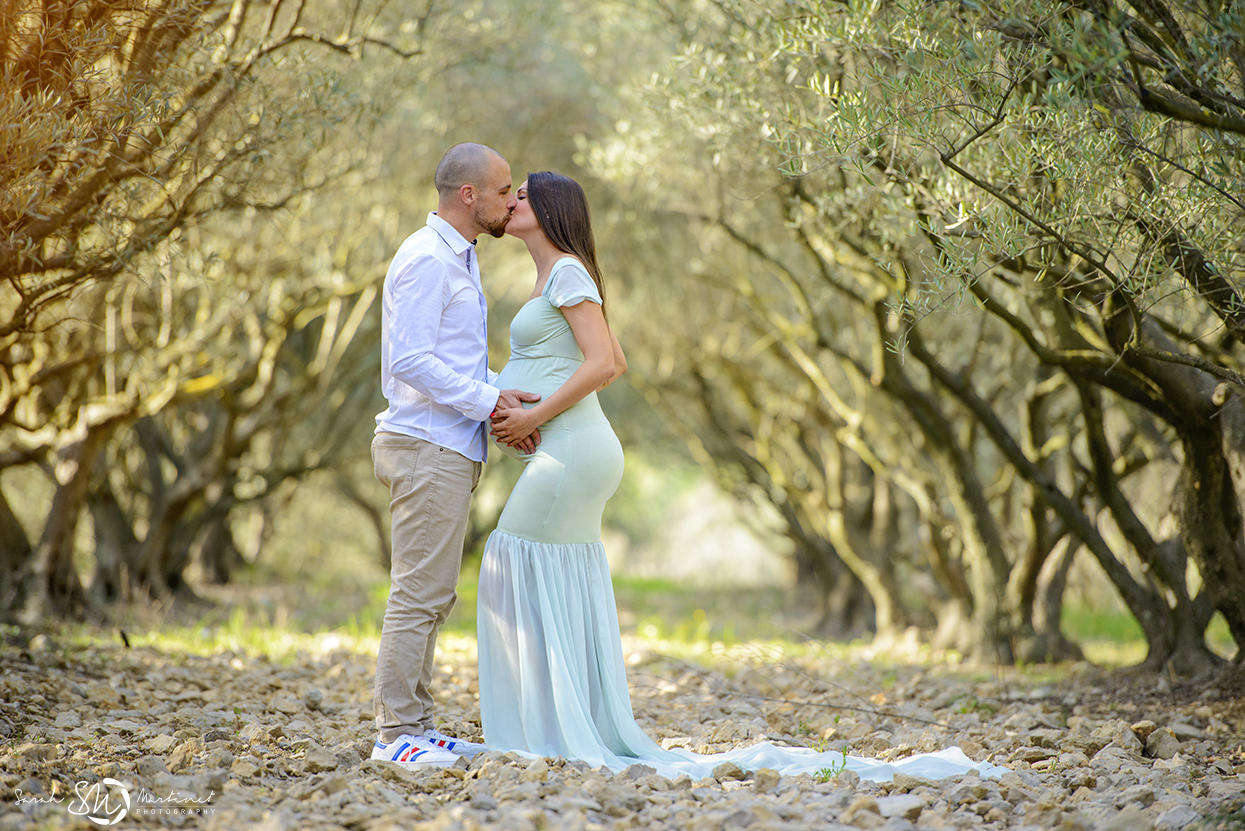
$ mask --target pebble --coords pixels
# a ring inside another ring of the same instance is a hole
[[[59,750],[57,746],[53,744],[39,743],[27,743],[20,746],[16,749],[15,755],[26,760],[44,762],[56,759],[59,755]]]
[[[767,793],[775,790],[781,781],[781,776],[777,771],[767,768],[762,768],[754,772],[754,788],[759,793]]]
[[[645,764],[614,772],[563,759],[528,759],[492,751],[448,769],[411,769],[367,759],[373,737],[369,706],[375,657],[343,651],[279,664],[243,655],[169,657],[142,647],[120,654],[53,650],[65,667],[33,663],[0,644],[0,702],[22,701],[21,709],[1,707],[0,791],[37,797],[72,792],[75,782],[113,777],[161,798],[173,793],[210,798],[212,814],[164,824],[184,828],[293,830],[302,828],[437,831],[571,831],[755,829],[761,831],[975,828],[992,831],[1056,828],[1080,831],[1191,831],[1212,817],[1241,809],[1245,779],[1231,714],[1219,702],[1157,707],[1152,700],[1102,692],[1118,683],[1101,674],[1030,691],[1023,674],[993,673],[986,682],[947,667],[887,668],[896,678],[880,694],[867,667],[844,669],[830,661],[725,665],[702,674],[650,654],[643,678],[632,677],[633,710],[661,745],[721,751],[769,739],[891,759],[956,744],[973,757],[1010,768],[996,780],[972,775],[937,781],[901,774],[889,783],[864,782],[851,770],[823,780],[722,763],[706,779],[667,779]],[[443,731],[478,740],[480,733],[473,654],[444,655],[434,684]],[[0,806],[0,829],[58,826],[68,821],[63,804]],[[916,714],[920,721],[864,712],[873,706],[890,713]]]
[[[304,769],[311,774],[336,770],[341,764],[338,756],[324,749],[316,748],[308,751],[304,761]]]
[[[54,722],[56,727],[68,730],[75,729],[82,726],[82,718],[75,712],[71,711],[67,711],[58,714]]]
[[[146,748],[154,754],[161,755],[167,754],[180,743],[176,737],[165,734],[161,734],[145,741]]]
[[[920,797],[908,794],[879,797],[876,802],[877,811],[883,818],[900,817],[913,822],[917,820],[926,805],[925,800]]]
[[[1180,805],[1165,811],[1157,817],[1155,827],[1161,831],[1177,831],[1184,828],[1201,819],[1201,815],[1190,807],[1186,805]]]
[[[729,780],[742,780],[748,777],[748,773],[742,769],[734,762],[724,762],[714,768],[711,775],[713,779],[720,783]]]
[[[1169,728],[1159,728],[1150,733],[1146,739],[1146,754],[1153,758],[1166,760],[1175,757],[1180,751],[1180,742]]]
[[[1140,809],[1135,806],[1127,806],[1117,814],[1109,817],[1094,826],[1094,831],[1154,831],[1154,820],[1148,816]]]
[[[139,774],[145,777],[151,777],[161,773],[166,774],[170,772],[164,760],[160,756],[152,755],[148,755],[140,758],[135,762],[136,769]]]

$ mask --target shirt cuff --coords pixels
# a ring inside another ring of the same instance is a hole
[[[496,408],[500,394],[500,390],[490,384],[481,384],[479,394],[474,409],[470,412],[465,413],[468,417],[481,422],[487,421],[492,413]]]

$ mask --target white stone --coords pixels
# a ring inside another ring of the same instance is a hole
[[[1112,816],[1094,825],[1094,831],[1153,831],[1154,823],[1152,819],[1143,813],[1140,808],[1130,805]]]
[[[76,712],[70,711],[59,713],[54,722],[54,726],[66,730],[73,730],[82,726],[82,719]]]
[[[920,797],[911,794],[877,797],[877,812],[885,819],[898,816],[910,821],[915,822],[925,807],[926,801]]]
[[[1194,822],[1201,819],[1201,815],[1191,807],[1182,805],[1174,807],[1160,814],[1156,821],[1156,828],[1160,831],[1177,831]]]

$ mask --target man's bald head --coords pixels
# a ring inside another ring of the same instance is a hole
[[[482,181],[488,176],[492,159],[502,159],[501,155],[491,148],[477,143],[461,143],[448,150],[436,169],[434,181],[440,200],[452,199],[464,184],[481,185]]]
[[[501,237],[517,203],[512,193],[511,171],[508,162],[496,151],[484,145],[475,143],[463,143],[450,148],[437,167],[435,181],[439,196],[437,214],[461,233],[467,240],[474,240],[481,233],[487,233],[495,237]]]

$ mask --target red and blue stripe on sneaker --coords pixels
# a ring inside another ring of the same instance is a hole
[[[400,762],[414,762],[421,756],[429,752],[426,748],[421,749],[408,742],[404,742],[396,750],[391,751],[389,746],[378,740],[375,746],[387,754],[391,761]]]
[[[452,752],[461,744],[461,742],[449,739],[441,739],[424,736],[431,744],[441,747]]]

